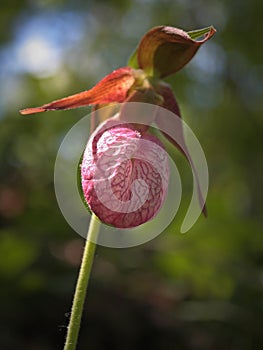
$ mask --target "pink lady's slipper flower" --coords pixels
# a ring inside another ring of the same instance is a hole
[[[93,105],[95,111],[104,105],[122,103],[121,111],[113,118],[107,118],[91,136],[84,153],[81,169],[81,180],[84,197],[91,211],[97,215],[101,221],[114,226],[125,228],[137,226],[150,220],[157,214],[163,203],[167,192],[169,169],[167,156],[161,143],[156,137],[150,134],[150,128],[138,123],[131,122],[125,105],[129,102],[144,102],[164,107],[180,117],[179,107],[170,86],[161,80],[179,70],[190,61],[201,45],[213,36],[216,31],[213,27],[187,32],[170,26],[159,26],[153,28],[144,35],[126,67],[120,68],[109,74],[91,89],[38,107],[25,109],[19,112],[24,115],[54,110],[65,110],[84,106]],[[158,113],[149,117],[149,126],[153,121],[161,130],[176,130],[184,141],[182,126],[160,117]],[[190,155],[184,142],[180,145],[164,132],[165,137],[185,155],[195,172]],[[199,187],[199,202],[204,214],[206,214],[205,204]],[[199,181],[196,175],[197,185]]]
[[[111,118],[101,125],[91,137],[85,150],[81,167],[81,172],[82,186],[85,199],[91,209],[103,222],[119,228],[126,228],[135,227],[150,220],[157,214],[163,203],[167,193],[169,172],[169,165],[167,155],[160,141],[152,135],[139,132],[134,125],[115,122]]]

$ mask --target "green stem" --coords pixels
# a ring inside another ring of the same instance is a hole
[[[82,315],[88,283],[90,275],[96,247],[96,243],[92,242],[90,239],[91,237],[96,238],[98,234],[99,230],[100,222],[93,213],[90,223],[89,228],[82,259],[81,265],[77,282],[72,306],[70,319],[64,350],[75,350],[76,348],[79,333]]]

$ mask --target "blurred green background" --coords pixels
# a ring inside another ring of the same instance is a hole
[[[1,157],[0,190],[0,228],[1,324],[0,328],[1,350],[21,349],[34,350],[62,349],[76,279],[84,241],[69,227],[58,208],[53,187],[53,167],[60,143],[70,127],[90,110],[85,108],[71,111],[48,113],[25,118],[18,114],[18,109],[39,105],[90,88],[107,73],[124,65],[143,34],[154,25],[166,24],[189,30],[214,25],[218,32],[212,40],[205,44],[186,68],[167,80],[175,91],[184,118],[200,140],[208,161],[210,176],[210,187],[207,202],[209,215],[207,219],[200,217],[195,226],[186,234],[180,234],[179,229],[191,197],[192,185],[191,172],[186,162],[177,151],[175,155],[183,183],[183,201],[174,221],[162,235],[144,245],[127,249],[112,249],[98,246],[84,314],[78,349],[105,349],[248,350],[263,349],[263,266],[262,179],[263,97],[261,29],[263,2],[258,0],[209,1],[193,0],[136,1],[128,0],[93,1],[11,0],[2,2],[0,8],[0,153]]]

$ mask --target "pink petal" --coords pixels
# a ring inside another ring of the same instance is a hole
[[[138,226],[152,219],[159,211],[163,203],[167,193],[169,170],[168,158],[165,152],[166,157],[161,159],[160,148],[163,149],[159,140],[150,135],[142,135],[129,124],[115,125],[108,130],[101,133],[101,126],[99,130],[98,138],[96,134],[90,139],[84,154],[81,170],[82,186],[85,198],[90,208],[100,219],[103,222],[118,228],[129,228]],[[165,172],[164,177],[160,175],[153,164],[163,164],[162,171]],[[110,125],[107,120],[106,125]]]
[[[157,125],[160,129],[164,135],[185,157],[188,161],[192,168],[196,181],[199,200],[200,206],[204,215],[207,216],[207,211],[204,199],[202,193],[199,179],[193,162],[190,154],[188,150],[185,142],[183,130],[183,126],[179,118],[175,118],[173,122],[171,122],[171,119],[166,119],[161,115],[157,115],[155,121]],[[179,117],[181,118],[179,107],[176,100],[172,90],[171,89],[168,84],[161,83],[156,87],[157,91],[164,99],[163,107],[169,110]],[[171,131],[171,134],[176,135],[178,140],[182,146],[181,146],[171,137],[166,133],[162,130],[167,130]]]

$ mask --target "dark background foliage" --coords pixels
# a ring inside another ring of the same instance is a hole
[[[1,349],[49,350],[62,348],[83,245],[83,241],[68,225],[59,210],[53,189],[53,167],[60,142],[73,124],[89,111],[85,108],[72,111],[47,113],[39,116],[23,117],[18,114],[19,109],[44,103],[88,88],[112,70],[124,65],[142,35],[152,26],[166,24],[189,30],[200,28],[213,24],[218,31],[215,37],[202,47],[194,59],[185,69],[169,79],[181,106],[183,116],[200,140],[208,161],[210,176],[210,188],[207,203],[210,216],[205,220],[202,216],[191,230],[182,236],[178,231],[191,197],[191,171],[177,151],[175,155],[182,176],[184,195],[178,215],[166,231],[157,238],[141,246],[127,249],[112,249],[98,246],[86,305],[78,349],[113,349],[254,350],[263,348],[262,324],[263,314],[262,163],[262,61],[261,28],[263,5],[260,0],[218,1],[178,1],[123,0],[97,1],[11,0],[1,2],[0,13],[0,157],[1,162],[0,183],[0,203]]]

